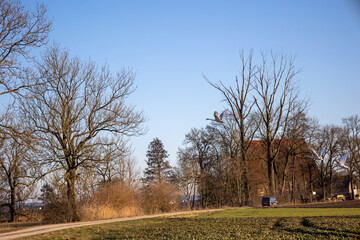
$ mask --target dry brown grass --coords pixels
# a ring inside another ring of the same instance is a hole
[[[127,217],[141,215],[143,211],[139,208],[134,206],[126,206],[120,209],[112,207],[112,206],[101,205],[99,206],[82,206],[81,211],[83,218],[81,219],[86,220],[95,220],[106,219],[123,217]]]
[[[110,183],[103,186],[103,189],[96,193],[92,199],[87,203],[82,206],[80,211],[82,216],[82,220],[94,220],[133,216],[144,214],[138,202],[136,193],[134,188],[129,187],[124,184],[120,183]]]

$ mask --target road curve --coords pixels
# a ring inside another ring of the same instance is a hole
[[[52,224],[32,227],[15,231],[3,233],[0,234],[0,240],[8,240],[12,239],[28,237],[45,233],[66,229],[93,225],[109,223],[127,221],[142,219],[159,217],[179,215],[189,213],[207,212],[212,211],[219,211],[219,209],[215,210],[207,210],[189,211],[170,213],[152,215],[140,216],[121,218],[101,220],[94,221],[80,222],[70,223],[56,224]]]

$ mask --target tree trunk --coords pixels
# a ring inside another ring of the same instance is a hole
[[[15,188],[13,187],[11,187],[10,192],[10,207],[9,205],[10,211],[10,220],[8,221],[13,222],[15,221],[16,208],[15,197]]]
[[[244,203],[243,203],[246,207],[249,203],[249,189],[248,178],[247,167],[245,167],[243,174],[243,180],[244,196]]]
[[[291,193],[292,203],[296,204],[295,203],[296,201],[295,198],[295,184],[296,186],[295,181],[295,156],[293,156],[292,159],[292,195]]]
[[[283,174],[282,179],[281,194],[282,196],[284,192],[285,191],[286,181],[286,175],[287,173],[286,168],[287,166],[285,165]]]
[[[68,211],[70,218],[70,220],[71,222],[80,221],[80,217],[78,213],[77,206],[76,195],[75,191],[76,171],[75,169],[69,169],[67,172],[67,180],[66,178],[67,186],[67,195],[69,208]]]
[[[309,165],[308,164],[309,175],[310,191],[311,191],[310,196],[310,202],[313,202],[313,191],[314,191],[313,187],[312,172],[312,171]]]
[[[329,192],[328,190],[329,194],[329,198],[331,199],[333,194],[333,179],[332,168],[330,168],[329,181]]]
[[[294,166],[293,164],[292,179],[292,186],[291,199],[292,203],[296,204],[295,203],[295,171]]]
[[[274,195],[275,193],[275,187],[274,170],[273,163],[274,159],[270,158],[268,158],[268,173],[269,189],[269,193],[270,195]]]
[[[274,160],[272,150],[272,144],[268,139],[267,142],[267,164],[268,176],[269,186],[269,190],[268,190],[270,195],[274,195],[275,193],[275,181],[274,176],[275,178],[274,167]],[[268,138],[269,140],[269,137]]]
[[[196,187],[194,184],[193,196],[193,200],[188,203],[191,204],[191,210],[193,210],[195,205],[196,195]]]
[[[354,191],[353,180],[352,175],[350,178],[351,195],[351,196],[352,201],[355,197]]]

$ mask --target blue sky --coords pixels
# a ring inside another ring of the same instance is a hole
[[[119,1],[61,0],[32,0],[26,2],[26,6],[35,6],[36,2],[46,3],[48,10],[48,15],[53,21],[53,30],[50,36],[50,42],[55,41],[75,55],[85,60],[90,58],[100,64],[107,62],[114,72],[124,67],[131,67],[136,73],[137,90],[127,101],[144,112],[148,119],[146,123],[148,130],[146,135],[131,139],[135,157],[140,167],[144,168],[148,144],[156,137],[160,138],[170,155],[170,162],[174,165],[176,161],[176,152],[182,145],[185,135],[194,127],[198,128],[206,126],[205,118],[212,116],[214,110],[220,111],[226,108],[221,95],[204,80],[203,73],[212,81],[222,81],[231,85],[240,70],[239,50],[247,52],[252,48],[257,54],[261,51],[279,51],[296,56],[295,66],[303,71],[297,76],[302,96],[311,96],[309,115],[317,117],[322,124],[340,124],[343,117],[360,113],[360,2],[355,0],[293,1],[212,1],[138,0]]]

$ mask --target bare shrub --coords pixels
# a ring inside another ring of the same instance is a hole
[[[102,185],[102,189],[95,193],[93,197],[86,203],[81,206],[80,213],[82,215],[82,219],[89,220],[105,219],[109,218],[124,217],[139,215],[143,213],[141,208],[137,199],[135,188],[120,182],[110,182]]]
[[[174,211],[180,208],[181,206],[180,194],[173,184],[166,182],[162,182],[160,183],[155,183],[151,185],[147,185],[141,192],[141,201],[143,210],[147,213],[150,214],[162,212],[169,212]]]
[[[68,212],[69,208],[69,204],[67,200],[65,187],[58,186],[52,185],[46,183],[41,190],[42,194],[39,199],[43,201],[43,207],[42,212],[43,218],[43,222],[50,223],[54,223],[71,222],[71,216]]]

